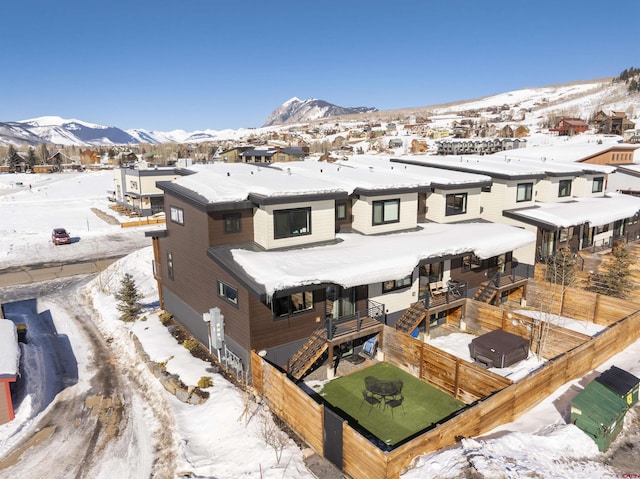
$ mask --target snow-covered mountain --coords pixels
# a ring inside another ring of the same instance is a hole
[[[322,100],[316,99],[309,99],[303,100],[293,97],[282,104],[271,113],[263,126],[271,126],[289,123],[301,123],[309,121],[333,116],[363,113],[377,112],[378,110],[372,107],[340,107]]]
[[[440,105],[405,108],[381,111],[370,107],[343,108],[318,99],[301,100],[295,97],[289,100],[272,112],[263,128],[254,129],[185,131],[180,129],[167,132],[152,131],[141,129],[122,130],[114,126],[105,126],[72,119],[65,119],[55,116],[47,116],[19,121],[0,122],[0,144],[31,145],[42,143],[51,143],[59,145],[102,146],[135,144],[190,143],[226,140],[240,140],[279,128],[282,124],[307,123],[338,115],[359,114],[362,121],[386,118],[403,118],[426,116],[437,122],[437,116],[459,121],[459,113],[473,111],[488,115],[492,112],[504,112],[506,108],[511,114],[509,122],[520,122],[536,129],[543,119],[561,115],[578,117],[587,120],[599,110],[625,111],[632,121],[640,117],[640,94],[629,93],[624,82],[613,83],[610,78],[597,80],[581,81],[566,84],[517,90],[483,98]]]
[[[85,145],[100,146],[122,144],[137,144],[138,140],[126,132],[116,127],[94,124],[74,119],[66,119],[56,116],[44,116],[36,118],[2,124],[8,126],[14,135],[6,135],[4,131],[0,128],[0,143],[25,143],[29,144],[50,143],[61,145]]]

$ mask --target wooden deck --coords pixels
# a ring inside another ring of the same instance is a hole
[[[384,324],[376,319],[368,316],[363,318],[357,318],[349,320],[343,320],[334,325],[333,332],[330,339],[326,342],[330,345],[336,345],[360,338],[379,333],[384,329]]]

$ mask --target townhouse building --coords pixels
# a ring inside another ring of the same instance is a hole
[[[424,158],[404,158],[391,161],[490,175],[492,179],[491,189],[484,192],[482,199],[482,217],[488,221],[510,224],[536,233],[537,241],[514,253],[528,263],[543,262],[560,248],[567,246],[574,252],[588,248],[609,248],[615,240],[633,241],[640,237],[638,222],[639,202],[630,196],[606,192],[607,175],[616,170],[614,166],[567,160],[558,153],[559,160],[549,157],[534,159],[525,152],[521,150],[513,153],[483,156]],[[593,156],[593,152],[582,151],[589,157]],[[600,147],[601,151],[609,151],[610,147]]]
[[[164,196],[161,190],[156,186],[156,182],[173,180],[190,173],[180,167],[150,167],[146,162],[141,161],[126,167],[114,168],[114,188],[107,191],[108,197],[117,204],[133,214],[144,217],[164,212]],[[183,166],[188,166],[185,162]]]
[[[523,229],[482,219],[481,195],[492,186],[492,178],[488,175],[409,165],[399,165],[385,160],[370,164],[359,157],[359,161],[330,163],[311,161],[269,164],[212,164],[192,168],[193,174],[171,181],[156,183],[165,195],[166,230],[146,232],[154,246],[154,274],[158,283],[161,305],[203,343],[207,344],[240,374],[248,369],[250,351],[256,350],[297,378],[317,358],[307,358],[299,368],[294,368],[296,354],[310,341],[318,342],[331,359],[335,348],[359,348],[364,341],[380,332],[384,324],[395,325],[412,304],[421,303],[428,313],[420,324],[411,324],[408,333],[428,335],[429,327],[448,314],[464,315],[465,298],[483,286],[494,273],[510,273],[512,264],[526,262],[521,258],[514,258],[513,252],[535,241],[535,235]],[[501,293],[524,288],[524,282],[510,283]]]

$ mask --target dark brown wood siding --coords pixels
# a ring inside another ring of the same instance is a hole
[[[427,205],[426,207],[427,197],[427,193],[425,192],[419,192],[418,195],[417,216],[417,220],[420,221],[425,219],[427,211]]]
[[[346,200],[340,200],[335,202],[337,212],[337,204],[346,204],[346,219],[335,219],[335,232],[338,233],[342,229],[351,228],[353,219],[352,214],[352,203],[350,198]]]
[[[248,351],[251,349],[250,328],[250,323],[249,318],[251,314],[252,305],[255,297],[250,293],[233,277],[225,271],[211,259],[207,258],[212,270],[211,307],[219,307],[224,317],[224,324],[225,334],[229,336],[237,343]],[[234,305],[217,294],[217,281],[221,281],[230,286],[237,289],[238,295],[238,304]]]
[[[210,212],[208,218],[210,246],[218,246],[222,245],[249,242],[254,241],[253,218],[253,209],[247,208],[248,209]],[[241,215],[241,231],[234,233],[225,233],[224,228],[224,215],[236,213]]]
[[[456,281],[467,282],[468,289],[473,289],[478,287],[484,282],[488,281],[493,274],[492,272],[495,268],[495,258],[491,258],[486,260],[482,260],[478,267],[473,267],[468,270],[464,270],[463,257],[458,257],[451,260],[451,279]],[[506,253],[505,264],[505,271],[510,273],[512,265],[512,252]]]
[[[207,312],[212,305],[211,300],[216,291],[213,269],[213,263],[207,256],[206,251],[209,244],[209,233],[207,227],[207,213],[202,211],[183,201],[165,193],[165,206],[167,221],[167,236],[159,239],[160,270],[164,287],[170,290],[196,311]],[[170,209],[171,205],[183,209],[184,225],[172,222],[170,218]],[[169,279],[167,253],[171,253],[173,264],[173,279]]]
[[[324,289],[314,290],[314,309],[307,311],[293,314],[287,317],[281,317],[274,319],[271,307],[261,302],[254,295],[250,299],[250,317],[251,339],[251,348],[258,350],[285,344],[307,338],[324,320],[325,293]]]

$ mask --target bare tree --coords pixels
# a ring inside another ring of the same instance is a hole
[[[282,457],[283,450],[287,445],[290,439],[286,433],[279,428],[268,411],[265,411],[260,417],[260,431],[262,438],[274,451],[276,458],[277,464],[279,464]]]

